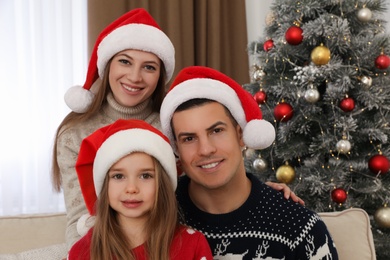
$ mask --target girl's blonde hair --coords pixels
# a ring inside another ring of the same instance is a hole
[[[177,206],[177,202],[172,184],[168,175],[159,162],[152,156],[154,162],[156,175],[155,181],[157,187],[155,197],[155,203],[150,213],[149,219],[144,228],[146,233],[145,250],[148,259],[170,260],[170,250],[172,241],[179,224]],[[96,203],[96,219],[93,232],[91,244],[90,258],[96,260],[123,259],[136,259],[129,248],[135,248],[126,237],[118,222],[117,213],[109,206],[108,191],[108,186],[109,178],[107,173],[104,181],[101,193]]]
[[[57,148],[57,144],[59,136],[66,130],[89,119],[98,113],[101,109],[107,102],[107,96],[111,91],[109,80],[110,65],[112,61],[113,57],[108,61],[102,81],[96,93],[93,101],[91,105],[85,113],[80,113],[70,112],[63,120],[58,127],[56,131],[55,136],[53,147],[51,173],[52,171],[52,183],[54,188],[57,192],[61,191],[62,180],[57,158],[58,149]],[[166,93],[165,83],[166,81],[166,70],[163,62],[160,59],[161,66],[159,79],[156,88],[151,97],[153,104],[153,112],[160,112],[161,105]]]

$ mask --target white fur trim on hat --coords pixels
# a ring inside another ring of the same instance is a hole
[[[235,91],[228,85],[220,81],[212,79],[202,78],[193,79],[187,80],[179,84],[169,91],[162,103],[160,114],[163,133],[169,138],[171,143],[174,143],[173,133],[172,132],[170,123],[174,112],[179,105],[189,100],[197,98],[205,98],[218,101],[227,107],[240,126],[244,128],[246,124],[245,115],[239,99]]]
[[[174,112],[179,105],[189,100],[197,98],[205,98],[218,101],[227,107],[235,119],[242,128],[244,128],[246,124],[245,115],[239,99],[235,91],[228,85],[218,80],[201,78],[187,80],[179,84],[169,91],[164,100],[161,107],[160,114],[163,132],[170,140],[171,144],[175,143],[170,123]]]
[[[78,219],[76,228],[78,233],[80,236],[84,236],[88,232],[90,228],[94,226],[96,217],[89,214],[84,214]]]
[[[156,27],[144,24],[140,24],[132,23],[119,27],[106,36],[101,42],[98,47],[98,58],[97,65],[100,78],[103,78],[105,68],[109,60],[117,53],[127,49],[134,49],[153,53],[161,59],[165,66],[167,78],[167,82],[172,78],[175,65],[175,51],[172,43],[166,34]]]
[[[169,176],[173,187],[175,191],[177,184],[177,176],[176,161],[170,145],[166,140],[152,132],[144,129],[132,128],[134,129],[122,130],[112,135],[106,139],[98,150],[96,154],[93,166],[93,178],[96,195],[99,196],[106,175],[112,165],[125,156],[133,152],[144,152],[156,158],[161,164]]]
[[[65,94],[64,99],[68,107],[72,109],[72,111],[76,112],[77,113],[84,113],[88,109],[92,102],[94,97],[94,94],[90,91],[85,89],[81,86],[74,86],[70,88],[69,88]]]
[[[269,146],[275,140],[275,131],[273,125],[264,120],[252,120],[253,122],[248,129],[245,112],[244,111],[241,102],[236,93],[230,86],[218,80],[207,78],[194,78],[182,82],[170,90],[163,101],[160,113],[162,128],[163,133],[170,139],[171,144],[174,144],[174,140],[171,125],[171,120],[174,112],[179,105],[189,100],[197,98],[204,98],[217,101],[226,107],[243,130],[243,139],[246,146],[255,149],[263,149]]]

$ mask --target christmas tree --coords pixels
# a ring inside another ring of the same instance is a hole
[[[276,133],[276,140],[272,146],[261,151],[247,149],[245,165],[248,171],[254,172],[263,180],[272,180],[287,183],[305,202],[307,207],[317,212],[338,211],[352,207],[363,208],[370,215],[376,250],[378,259],[389,259],[390,253],[390,156],[390,76],[390,41],[385,29],[386,22],[381,18],[387,7],[384,0],[275,0],[266,18],[266,26],[264,36],[259,40],[249,44],[249,54],[255,57],[250,73],[251,81],[243,87],[252,93],[262,110],[264,119],[274,122]]]

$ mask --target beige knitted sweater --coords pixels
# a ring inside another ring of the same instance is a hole
[[[58,139],[57,144],[58,145],[57,156],[61,174],[67,217],[66,241],[68,249],[81,237],[77,231],[77,221],[82,215],[88,213],[83,198],[74,166],[76,162],[82,140],[96,130],[101,127],[112,123],[118,119],[139,119],[147,122],[159,129],[161,128],[160,123],[159,114],[152,111],[151,101],[147,101],[135,107],[131,108],[124,107],[118,104],[114,99],[112,95],[108,95],[108,104],[95,116],[79,125],[69,129],[63,132]]]

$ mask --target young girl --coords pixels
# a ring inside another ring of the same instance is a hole
[[[73,110],[65,118],[59,126],[56,135],[53,152],[53,182],[57,191],[63,189],[68,222],[67,221],[66,240],[68,249],[83,235],[77,231],[76,226],[77,220],[88,211],[82,198],[76,172],[74,168],[82,140],[94,131],[119,119],[139,119],[147,122],[155,127],[160,128],[159,111],[165,92],[165,83],[169,81],[174,71],[174,48],[169,38],[162,32],[157,24],[147,11],[143,9],[134,9],[120,17],[105,28],[100,34],[95,44],[90,61],[84,86],[76,86],[69,89],[65,96],[66,103]]]
[[[95,215],[93,228],[72,247],[69,253],[68,259],[92,259],[96,260],[121,259],[157,259],[161,260],[176,259],[212,259],[211,251],[205,238],[202,234],[178,223],[178,213],[175,192],[177,181],[177,175],[175,158],[168,140],[160,131],[141,120],[119,120],[114,123],[96,131],[82,141],[76,168],[82,192],[90,215]],[[78,225],[85,228],[88,221],[88,216],[79,219]]]

